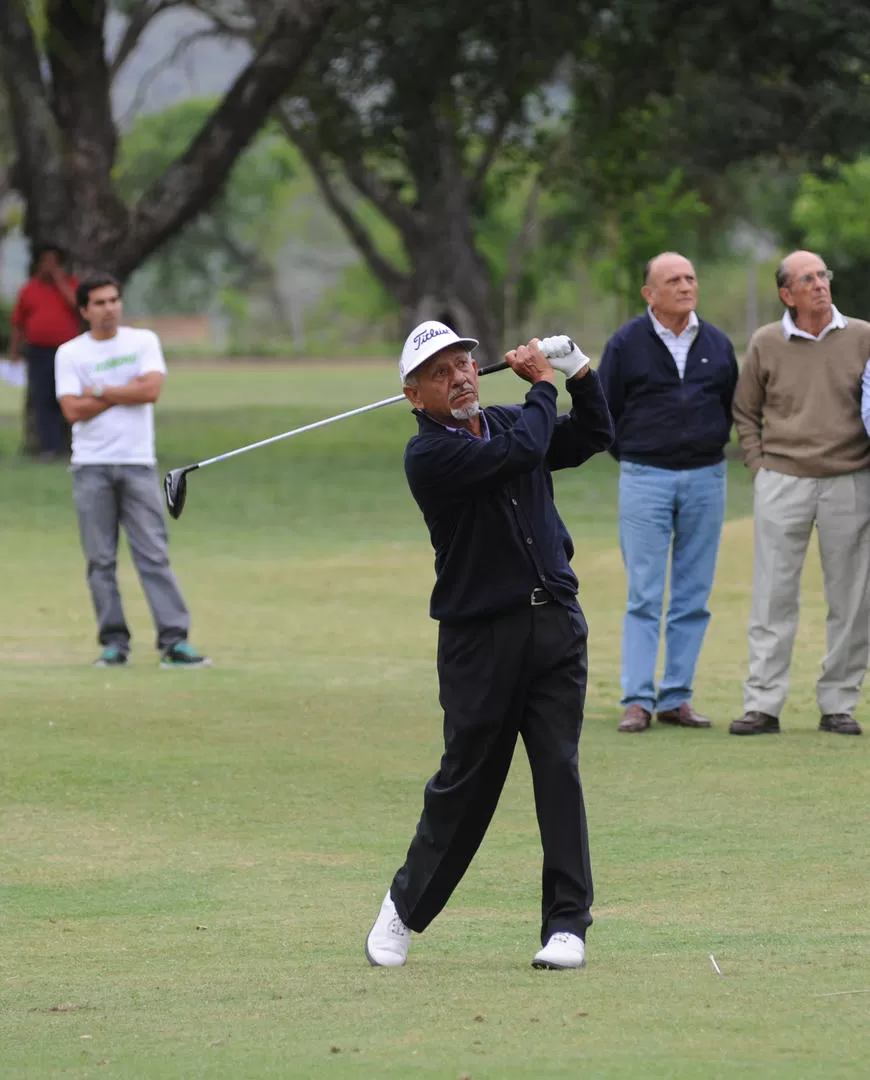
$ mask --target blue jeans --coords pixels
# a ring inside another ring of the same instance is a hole
[[[623,461],[620,471],[619,492],[620,543],[628,581],[628,597],[622,640],[622,705],[637,704],[651,712],[673,709],[691,700],[695,669],[710,615],[707,603],[712,586],[725,511],[726,463],[687,470],[668,470]],[[666,658],[663,678],[656,692],[655,679],[668,560],[671,551],[670,599],[666,620]]]

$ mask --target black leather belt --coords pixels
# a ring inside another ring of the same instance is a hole
[[[530,602],[531,606],[539,606],[546,605],[554,599],[551,593],[546,589],[542,587],[538,587],[533,589],[530,595]]]

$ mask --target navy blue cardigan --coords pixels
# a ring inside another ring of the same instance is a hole
[[[652,324],[648,313],[627,322],[610,338],[597,371],[615,424],[616,438],[611,451],[619,460],[676,470],[700,467],[722,462],[732,423],[731,408],[739,370],[730,339],[714,325],[700,320],[699,330],[688,354],[684,378],[680,379],[674,359]]]
[[[591,371],[585,377],[565,382],[573,403],[570,414],[557,418],[557,388],[541,381],[529,389],[523,406],[490,406],[484,410],[490,434],[488,442],[461,431],[451,431],[421,412],[416,412],[420,432],[409,440],[405,454],[405,471],[412,494],[423,512],[435,553],[436,580],[429,609],[433,619],[454,622],[490,617],[528,606],[533,589],[545,586],[561,604],[575,608],[578,583],[569,563],[573,555],[573,543],[555,507],[551,471],[576,466],[612,444],[613,427],[597,375]]]

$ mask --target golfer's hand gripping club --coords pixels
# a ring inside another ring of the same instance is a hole
[[[566,335],[558,335],[541,339],[539,347],[554,369],[563,373],[567,379],[575,377],[584,367],[588,367],[590,362],[588,357],[583,353],[572,339]]]
[[[578,374],[582,369],[590,364],[590,360],[568,335],[556,335],[539,339],[539,347],[544,355],[550,362],[553,368],[565,374],[566,378],[571,378]],[[508,369],[510,365],[506,362],[502,362],[478,371],[481,376]]]

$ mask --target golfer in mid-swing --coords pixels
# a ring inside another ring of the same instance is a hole
[[[535,340],[505,355],[510,368],[532,385],[522,406],[480,408],[476,365],[470,354],[478,342],[460,338],[444,324],[428,321],[415,329],[405,343],[400,364],[404,391],[417,416],[419,431],[408,443],[404,463],[409,486],[423,513],[435,552],[436,581],[429,611],[440,622],[437,659],[446,746],[439,770],[426,786],[423,811],[403,866],[397,872],[366,942],[366,957],[375,966],[401,966],[406,962],[411,930],[422,932],[445,905],[481,843],[506,780],[518,735],[522,736],[531,767],[543,853],[542,947],[533,959],[534,967],[564,969],[583,967],[592,893],[587,827],[577,762],[587,678],[587,625],[576,598],[578,584],[569,564],[574,547],[554,505],[551,471],[579,465],[611,445],[614,427],[597,378],[586,358],[568,338],[547,342],[549,361]],[[564,373],[573,409],[558,418],[554,368]]]

